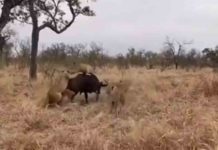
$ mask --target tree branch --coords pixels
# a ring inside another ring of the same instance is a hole
[[[64,25],[66,26],[61,29],[58,29],[57,25],[57,21],[55,19],[56,13],[57,15],[58,7],[58,5],[60,4],[55,5],[57,6],[55,9],[56,9],[55,11],[55,15],[54,17],[51,13],[48,13],[52,20],[51,22],[47,22],[40,26],[39,29],[39,30],[43,30],[45,28],[50,28],[50,29],[58,34],[62,33],[63,32],[68,28],[69,28],[74,21],[75,21],[76,15],[76,14],[73,7],[72,2],[71,0],[66,1],[68,2],[68,6],[72,15],[72,17],[70,21],[71,22],[69,22],[66,24]],[[46,12],[48,12],[47,10]]]

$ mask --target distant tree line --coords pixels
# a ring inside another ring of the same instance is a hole
[[[81,63],[86,63],[91,65],[94,67],[100,67],[110,65],[115,65],[121,68],[127,68],[131,66],[140,67],[145,67],[148,69],[161,68],[159,69],[164,70],[170,68],[176,69],[180,68],[185,69],[193,69],[205,67],[209,67],[218,68],[218,45],[214,48],[206,48],[202,50],[193,49],[186,49],[184,44],[178,43],[173,43],[168,40],[167,39],[167,43],[165,43],[162,50],[156,51],[147,51],[143,49],[137,50],[136,48],[132,47],[127,50],[126,54],[119,54],[115,56],[109,55],[101,44],[93,42],[89,44],[81,44],[83,43],[75,44],[55,43],[41,49],[39,55],[38,53],[39,64],[43,65],[44,64],[62,65],[72,67]],[[31,44],[30,40],[21,40],[21,41],[13,43],[9,43],[5,48],[6,48],[4,56],[5,56],[8,64],[15,62],[21,66],[19,67],[25,67],[29,65],[31,52]]]

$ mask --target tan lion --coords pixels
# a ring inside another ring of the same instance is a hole
[[[115,112],[118,115],[120,112],[122,108],[125,104],[126,94],[128,91],[131,84],[129,80],[121,80],[121,81],[114,83],[109,83],[109,87],[108,85],[106,92],[110,98],[111,102],[111,113]]]

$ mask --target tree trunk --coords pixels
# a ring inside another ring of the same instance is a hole
[[[4,62],[3,49],[0,48],[0,68],[2,69],[4,66]]]
[[[10,11],[13,7],[13,3],[15,2],[8,0],[4,0],[4,4],[2,8],[1,9],[1,13],[2,11],[0,18],[0,65],[1,69],[3,67],[5,62],[4,60],[3,49],[6,43],[5,38],[2,34],[2,32],[5,27],[10,20]],[[17,1],[16,2],[17,4]]]
[[[174,56],[173,60],[174,58],[173,62],[174,61],[175,68],[177,71],[178,67],[178,56]]]
[[[176,71],[178,68],[178,62],[176,62],[175,65]]]
[[[38,50],[39,34],[40,30],[39,30],[37,17],[37,13],[34,9],[34,0],[29,0],[28,3],[29,1],[29,6],[30,14],[32,21],[32,38],[31,49],[30,68],[29,77],[30,75],[30,80],[36,80],[37,78],[37,56]]]
[[[5,37],[3,37],[0,33],[0,68],[3,68],[4,64],[4,60],[3,49],[5,45],[6,41],[5,43]]]
[[[38,48],[39,36],[39,32],[38,27],[33,27],[32,33],[32,37],[31,50],[30,66],[30,79],[34,80],[37,79],[37,58]]]
[[[9,18],[11,8],[10,7],[8,3],[5,3],[2,8],[2,13],[0,17],[0,33],[1,33],[3,29],[10,20],[10,16]]]

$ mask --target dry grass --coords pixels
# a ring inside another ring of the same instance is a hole
[[[37,82],[28,83],[28,70],[18,71],[11,67],[0,71],[0,139],[0,149],[7,150],[11,150],[15,149],[22,150],[68,150],[72,149],[85,150],[164,150],[174,150],[205,149],[209,150],[218,149],[218,115],[217,111],[218,105],[218,81],[217,74],[210,69],[206,69],[193,72],[187,72],[183,70],[167,70],[163,72],[156,70],[147,70],[143,68],[131,68],[125,71],[121,71],[115,68],[109,68],[97,69],[96,72],[100,79],[106,79],[113,82],[117,82],[122,78],[128,78],[132,82],[126,97],[126,102],[122,111],[118,116],[110,112],[110,103],[109,98],[103,89],[99,102],[95,102],[95,97],[91,98],[90,104],[84,106],[80,104],[84,97],[79,95],[75,97],[75,102],[63,106],[59,108],[44,109],[36,106],[37,102],[44,97],[49,87],[48,83],[43,79],[43,75],[39,73],[39,78]]]

